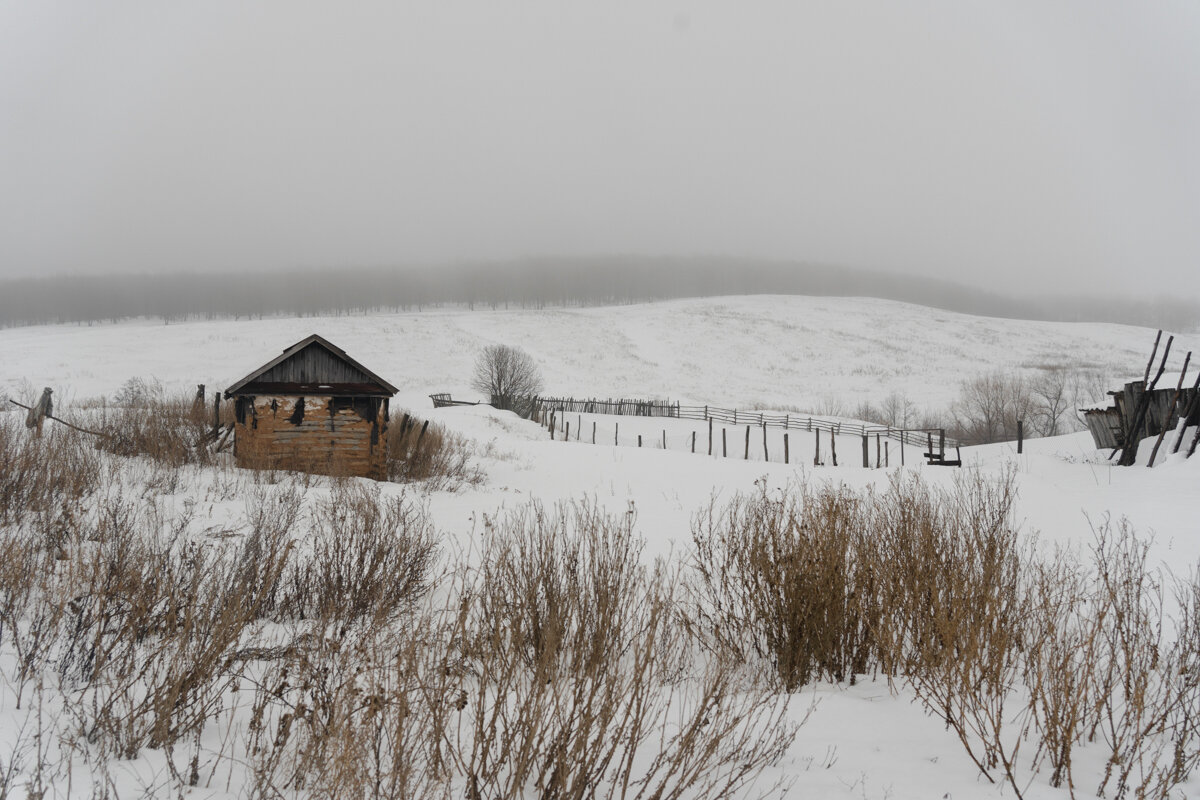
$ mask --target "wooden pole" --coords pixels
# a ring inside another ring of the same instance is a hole
[[[789,435],[786,431],[783,437],[784,451],[785,461],[785,465],[789,464],[789,458],[790,454],[789,445]]]
[[[835,432],[832,428],[830,431],[830,450],[832,466],[837,467],[838,465],[836,450],[836,437]]]
[[[1200,406],[1200,371],[1198,371],[1196,379],[1192,389],[1193,395],[1183,414],[1178,435],[1172,449],[1173,454],[1178,452],[1182,443],[1188,423],[1198,406]]]
[[[1118,464],[1122,466],[1129,466],[1135,463],[1139,443],[1151,400],[1153,390],[1164,371],[1173,341],[1173,337],[1169,335],[1159,368],[1153,380],[1143,388],[1132,423],[1126,430],[1124,445]]]
[[[1019,419],[1017,422],[1017,454],[1023,454],[1023,420]]]
[[[219,391],[214,394],[213,408],[212,435],[215,438],[218,434],[220,426],[220,402],[221,396]]]
[[[767,427],[764,422],[762,426],[763,442],[764,460],[769,462],[769,457],[767,435]]]
[[[693,430],[691,440],[691,453],[693,454],[695,453],[696,439],[696,432]]]
[[[818,428],[815,433],[814,466],[820,466],[820,438],[821,432],[819,428]]]
[[[727,459],[727,443],[726,430],[723,426],[722,431],[722,457]]]
[[[711,458],[713,451],[713,421],[711,418],[707,418],[707,405],[706,407],[706,417],[708,424],[708,454]]]
[[[570,428],[569,421],[566,420],[564,430],[564,437],[563,441],[569,441],[569,434]]]
[[[578,415],[577,418],[578,422],[577,429],[577,440],[579,442],[582,429],[582,422],[581,415]]]
[[[876,468],[879,468],[881,465],[881,438],[880,434],[876,433],[875,439],[876,449]]]
[[[594,446],[596,443],[596,437],[597,425],[596,421],[593,421],[592,442]]]
[[[884,444],[884,467],[890,467],[889,450],[889,442],[885,441]]]
[[[662,449],[667,450],[666,432],[664,428],[662,435]]]
[[[549,431],[551,440],[554,440],[555,436],[556,420],[556,413],[552,410],[550,414]]]
[[[867,434],[863,432],[862,437],[862,446],[863,468],[869,468],[869,438]]]
[[[900,444],[901,466],[903,467],[905,464],[905,431],[900,431]]]
[[[750,437],[750,426],[746,425],[745,445],[744,460],[748,460],[749,445]]]
[[[619,444],[618,440],[619,432],[619,423],[615,423],[614,432],[614,446]]]
[[[1180,375],[1175,392],[1172,397],[1162,428],[1154,446],[1147,466],[1152,468],[1156,456],[1168,430],[1171,418],[1175,409],[1182,390],[1183,383],[1192,353],[1188,350]]]
[[[641,448],[642,446],[642,436],[640,433],[637,438],[638,440],[638,447]]]

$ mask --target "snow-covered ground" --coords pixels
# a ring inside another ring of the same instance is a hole
[[[482,406],[432,409],[426,395],[441,390],[472,398],[468,383],[475,354],[488,343],[521,345],[543,366],[548,393],[579,396],[654,397],[743,408],[813,409],[836,402],[847,408],[898,390],[920,405],[943,407],[956,395],[960,379],[997,368],[1032,370],[1047,364],[1095,367],[1123,380],[1143,370],[1154,331],[1118,325],[1027,322],[969,317],[884,300],[752,296],[608,308],[536,311],[436,311],[351,317],[194,322],[166,325],[141,321],[88,327],[64,326],[0,330],[0,392],[16,397],[47,384],[62,401],[114,393],[130,376],[153,377],[171,388],[225,387],[307,334],[317,332],[402,389],[397,401],[474,441],[486,479],[479,485],[430,494],[429,505],[441,535],[465,548],[478,536],[482,519],[536,498],[549,503],[587,497],[618,513],[633,505],[648,557],[687,549],[692,515],[715,498],[808,480],[883,488],[899,467],[898,443],[890,443],[890,468],[863,468],[859,439],[838,441],[839,467],[832,467],[822,440],[823,466],[813,466],[813,434],[790,430],[791,464],[782,464],[782,431],[769,430],[770,463],[762,459],[762,430],[751,431],[751,460],[744,460],[744,428],[728,427],[729,457],[707,456],[707,426],[700,422],[568,414],[572,442],[555,441],[537,424]],[[877,799],[1003,797],[1012,791],[981,779],[952,732],[927,716],[907,692],[893,695],[883,680],[807,687],[793,707],[798,719],[813,699],[819,703],[784,760],[767,777],[795,778],[791,796]],[[1010,443],[963,449],[964,469],[996,473],[1015,470],[1019,516],[1026,531],[1049,543],[1088,543],[1097,520],[1127,518],[1138,531],[1154,536],[1152,559],[1182,573],[1200,562],[1200,460],[1169,456],[1156,469],[1115,467],[1094,448],[1088,433],[1027,441],[1023,455]],[[231,523],[245,510],[245,498],[217,499],[207,503],[208,525]],[[910,446],[905,465],[937,485],[952,482],[958,470],[928,466]],[[161,770],[156,753],[122,767],[146,784]],[[1034,777],[1025,798],[1065,798],[1071,795]],[[189,790],[188,797],[239,795],[219,788]],[[1092,776],[1088,775],[1076,794],[1090,797]],[[1187,783],[1188,796],[1200,796],[1200,779]],[[1093,765],[1095,755],[1084,748],[1079,761]],[[0,718],[15,725],[11,707]]]

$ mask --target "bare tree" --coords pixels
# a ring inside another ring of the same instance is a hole
[[[485,347],[476,360],[472,384],[473,388],[488,395],[491,403],[498,408],[516,411],[525,415],[531,405],[529,401],[541,391],[543,384],[540,370],[531,356],[521,348],[498,344]]]
[[[1054,436],[1063,432],[1070,404],[1069,387],[1072,374],[1060,365],[1043,371],[1032,380],[1030,387],[1036,408],[1034,416],[1035,429],[1040,436]]]

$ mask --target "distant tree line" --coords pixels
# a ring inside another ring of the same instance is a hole
[[[105,322],[138,317],[158,318],[167,322],[198,318],[328,315],[415,310],[451,304],[475,308],[536,308],[625,304],[678,298],[749,294],[863,296],[903,301],[971,314],[1029,319],[1110,321],[1187,330],[1198,321],[1192,304],[1179,300],[1025,298],[995,294],[952,282],[859,269],[807,263],[708,258],[652,258],[612,257],[552,259],[398,268],[338,268],[248,273],[79,275],[0,281],[0,327],[40,324]]]

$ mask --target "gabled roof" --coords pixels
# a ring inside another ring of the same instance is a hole
[[[313,334],[287,348],[277,357],[235,383],[225,390],[226,397],[241,393],[246,387],[256,383],[277,390],[292,388],[316,394],[323,389],[353,390],[359,394],[379,394],[394,395],[398,389],[347,355],[345,351],[337,347],[319,335]],[[279,380],[280,374],[288,369],[277,369],[293,359],[298,359],[308,348],[321,348],[335,361],[348,368],[345,374],[336,379],[328,375],[324,378],[308,377],[304,380]]]

